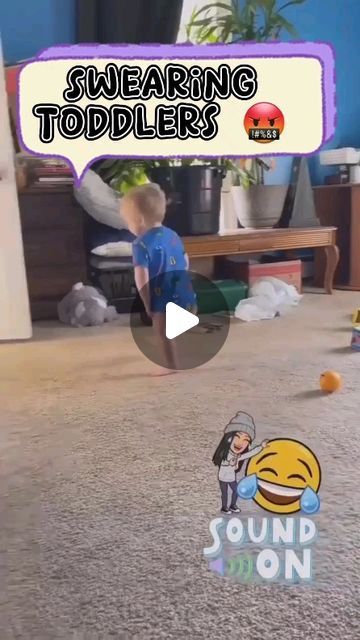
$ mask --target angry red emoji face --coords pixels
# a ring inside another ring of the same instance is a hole
[[[268,143],[279,138],[284,128],[285,123],[283,114],[277,106],[271,103],[263,102],[251,106],[246,113],[244,119],[244,127],[250,139],[260,143]]]

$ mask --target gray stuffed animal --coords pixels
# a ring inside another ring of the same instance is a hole
[[[91,286],[84,285],[81,282],[74,285],[71,290],[62,300],[58,305],[58,315],[59,319],[62,323],[77,327],[94,326],[99,326],[116,318],[117,312],[114,306],[108,306],[106,298],[96,289]]]

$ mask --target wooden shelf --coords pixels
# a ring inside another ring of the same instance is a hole
[[[240,230],[234,234],[224,235],[183,237],[185,248],[190,258],[196,258],[241,254],[245,255],[272,251],[301,249],[306,248],[323,249],[325,256],[325,268],[323,278],[323,283],[327,292],[332,294],[334,274],[339,260],[339,252],[336,243],[336,227],[331,226],[327,227],[270,229],[251,230],[247,229]]]
[[[86,282],[87,274],[82,211],[73,197],[73,189],[71,185],[57,185],[51,186],[29,187],[19,192],[19,203],[21,219],[24,250],[31,310],[33,320],[46,319],[52,319],[57,317],[57,304],[69,291],[74,284],[79,281]]]

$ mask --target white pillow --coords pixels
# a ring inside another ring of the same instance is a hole
[[[113,242],[107,243],[93,249],[91,253],[97,256],[106,257],[132,257],[132,243],[130,242],[118,241],[120,242]]]
[[[103,224],[120,230],[127,229],[127,225],[121,214],[121,197],[119,193],[114,190],[102,180],[98,174],[91,170],[87,170],[79,187],[73,189],[75,198],[88,214],[97,221]]]

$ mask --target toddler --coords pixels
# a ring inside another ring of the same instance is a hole
[[[165,216],[166,208],[166,198],[164,193],[157,184],[149,183],[130,190],[121,201],[122,213],[128,225],[129,229],[136,237],[133,243],[133,261],[136,286],[147,313],[152,320],[154,329],[164,358],[165,365],[155,375],[165,375],[177,372],[177,360],[175,346],[172,340],[166,339],[166,303],[172,302],[191,312],[196,314],[196,298],[188,271],[189,263],[182,241],[177,233],[162,224]]]

